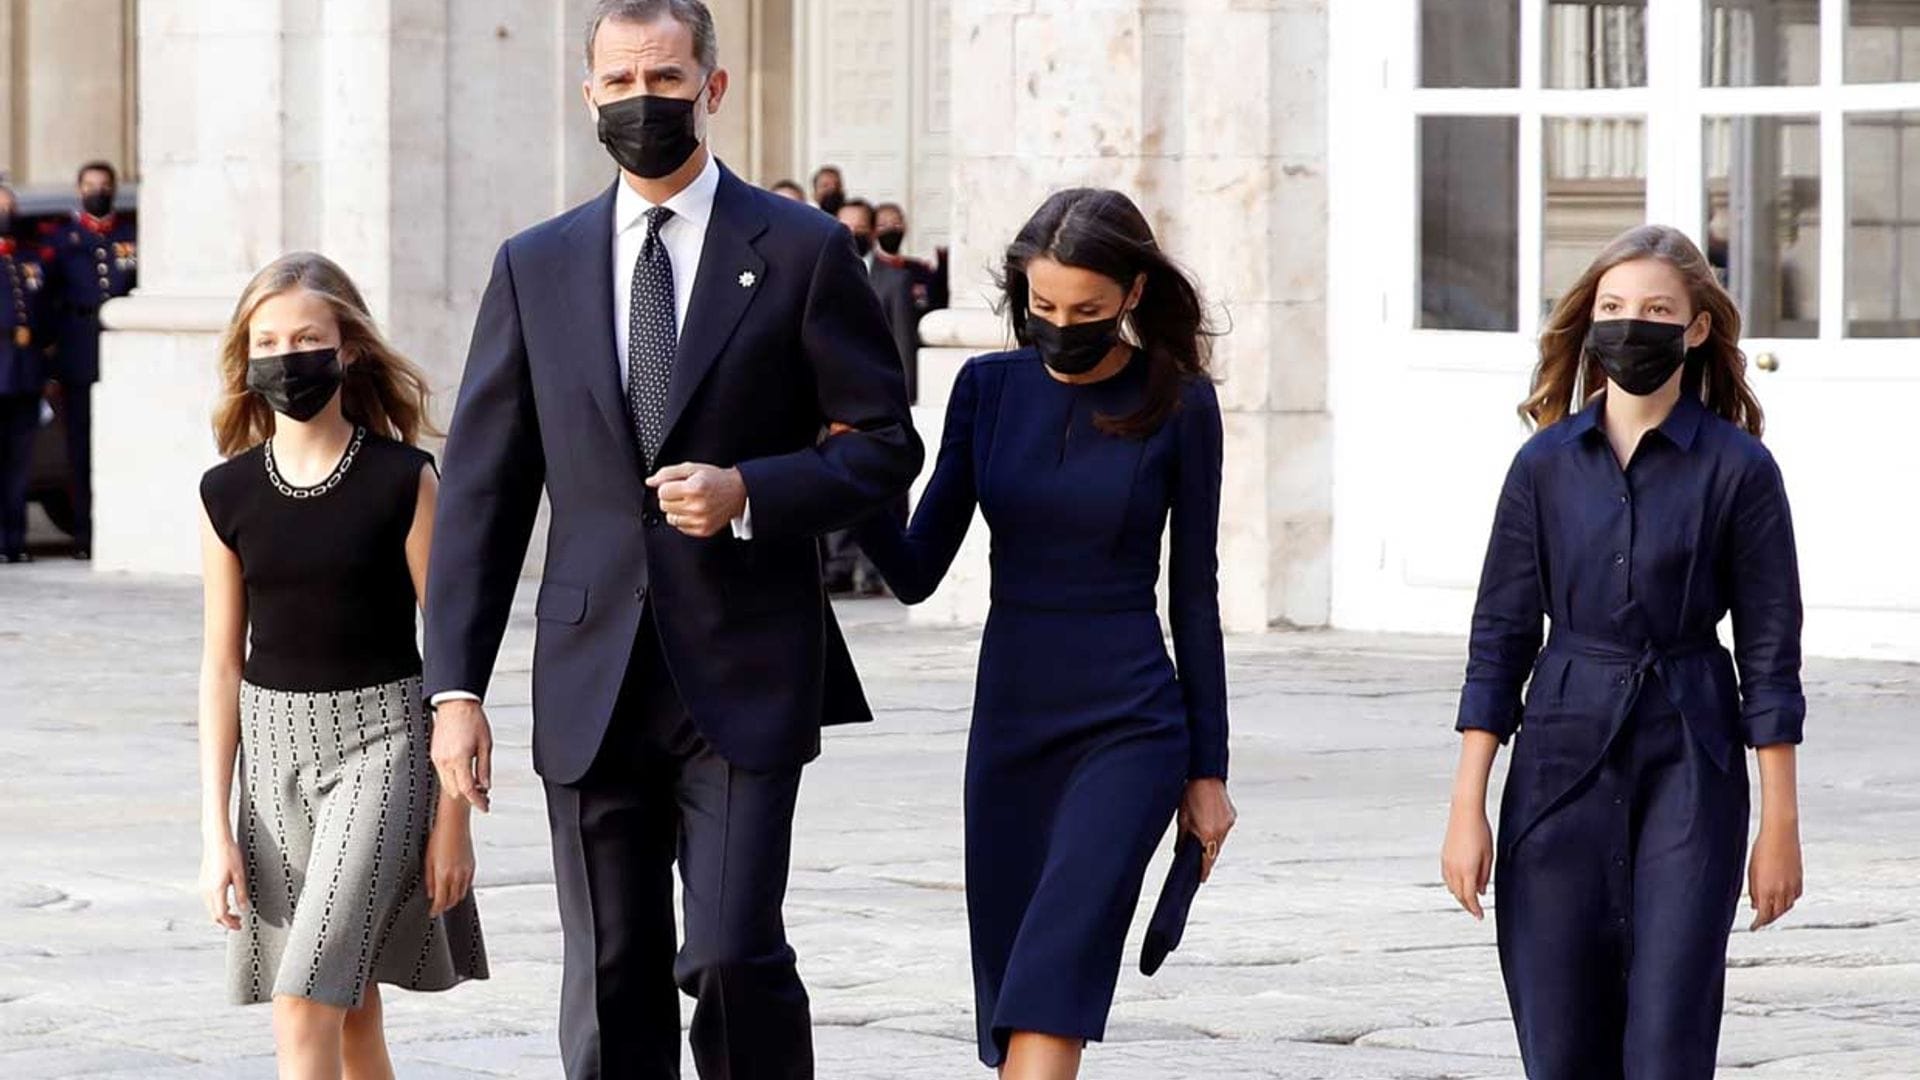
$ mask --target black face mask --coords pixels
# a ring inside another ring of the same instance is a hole
[[[247,388],[258,394],[277,412],[299,422],[308,421],[321,412],[333,398],[343,382],[344,374],[336,348],[327,348],[258,358],[248,361]]]
[[[1685,361],[1688,349],[1685,343],[1686,325],[1637,319],[1614,319],[1592,323],[1585,341],[1584,350],[1599,361],[1612,381],[1631,396],[1647,396],[1659,390]]]
[[[818,205],[821,210],[831,216],[837,216],[838,212],[845,203],[845,194],[835,189],[819,197]]]
[[[870,234],[856,233],[852,234],[857,253],[864,258],[873,250],[873,236]]]
[[[102,191],[85,194],[82,198],[82,208],[90,215],[97,218],[103,218],[112,213],[114,200],[114,193],[110,191]]]
[[[897,255],[902,247],[904,239],[904,230],[894,229],[886,229],[876,232],[876,241],[881,250],[890,255]]]
[[[1092,370],[1108,355],[1119,341],[1119,316],[1095,322],[1082,323],[1059,327],[1029,312],[1026,322],[1027,334],[1048,367],[1063,375],[1080,375]]]
[[[670,175],[686,163],[699,148],[695,110],[701,99],[701,94],[690,100],[653,95],[640,95],[599,106],[598,137],[615,161],[626,171],[647,179],[657,179]]]

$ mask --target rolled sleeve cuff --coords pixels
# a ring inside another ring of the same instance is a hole
[[[1773,745],[1802,743],[1803,739],[1805,708],[1804,699],[1796,696],[1783,700],[1768,700],[1762,699],[1749,701],[1743,711],[1741,722],[1746,745],[1756,748]]]
[[[1491,731],[1503,744],[1510,739],[1519,726],[1521,709],[1517,690],[1508,686],[1485,681],[1471,680],[1463,686],[1455,730],[1462,733],[1472,730]]]

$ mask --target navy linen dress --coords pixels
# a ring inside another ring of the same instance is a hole
[[[1197,378],[1183,384],[1180,404],[1162,427],[1144,440],[1109,435],[1095,428],[1096,415],[1127,416],[1142,402],[1148,363],[1139,356],[1111,380],[1075,386],[1061,383],[1030,349],[969,360],[956,381],[933,475],[905,534],[890,518],[874,519],[860,529],[860,540],[897,595],[911,604],[929,595],[949,568],[978,505],[991,531],[991,611],[982,642],[966,771],[966,874],[980,1057],[989,1067],[1001,1064],[1011,1032],[1025,1030],[1085,1039],[1101,1039],[1144,873],[1190,779],[1226,776],[1227,754],[1225,669],[1217,600],[1217,532],[1222,456],[1221,418],[1212,384]],[[1178,672],[1167,654],[1155,605],[1162,535],[1171,519],[1170,619]]]
[[[1502,492],[1480,586],[1457,728],[1517,737],[1500,812],[1496,883],[1498,949],[1525,1068],[1532,1080],[1712,1077],[1722,1009],[1727,938],[1740,895],[1749,810],[1743,747],[1800,742],[1805,710],[1799,675],[1802,614],[1791,522],[1780,473],[1762,444],[1687,394],[1621,470],[1601,423],[1603,400],[1537,434],[1519,451]],[[1715,627],[1728,611],[1733,615],[1734,653],[1719,645]],[[1542,650],[1542,615],[1553,627]]]

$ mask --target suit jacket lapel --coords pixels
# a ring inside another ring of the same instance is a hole
[[[678,346],[675,369],[670,383],[666,417],[666,435],[669,439],[684,412],[758,292],[766,271],[765,262],[751,244],[766,229],[766,223],[744,182],[723,167]]]
[[[642,468],[619,378],[622,359],[616,355],[612,294],[613,284],[613,211],[616,188],[611,186],[570,223],[563,233],[567,245],[560,289],[579,342],[578,361],[592,397],[636,482],[642,479]]]

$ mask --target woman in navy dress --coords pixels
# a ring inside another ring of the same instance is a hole
[[[1522,415],[1541,430],[1521,448],[1504,483],[1480,586],[1458,723],[1465,738],[1442,861],[1448,888],[1473,915],[1497,861],[1498,950],[1527,1075],[1535,1080],[1712,1077],[1723,1004],[1727,939],[1739,899],[1750,812],[1744,746],[1757,748],[1762,823],[1746,870],[1756,930],[1785,914],[1802,891],[1795,766],[1806,708],[1799,676],[1802,614],[1792,527],[1780,471],[1760,441],[1763,413],[1745,381],[1737,310],[1697,247],[1678,230],[1649,224],[1617,237],[1559,303],[1541,337],[1541,362]],[[1495,848],[1484,811],[1488,774],[1498,746],[1517,733]],[[1715,626],[1732,613],[1734,652],[1720,645]]]
[[[1221,415],[1207,371],[1203,310],[1196,288],[1160,251],[1140,210],[1118,192],[1077,188],[1048,198],[1006,252],[1003,288],[1019,351],[975,357],[962,368],[953,390],[934,471],[908,529],[885,517],[864,525],[859,539],[897,595],[910,604],[924,599],[939,585],[979,507],[992,534],[992,605],[982,644],[966,772],[966,873],[980,1058],[1009,1077],[1073,1077],[1086,1040],[1101,1039],[1146,866],[1174,816],[1203,843],[1208,871],[1235,817],[1226,793],[1227,743],[1225,670],[1217,598],[1216,546],[1222,459]],[[1156,609],[1162,537],[1170,527],[1170,660]]]

